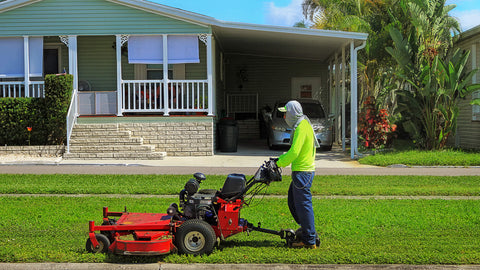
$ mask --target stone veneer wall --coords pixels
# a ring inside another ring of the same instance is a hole
[[[62,156],[65,150],[65,145],[35,145],[33,146],[0,146],[0,155],[6,155],[10,154],[21,155],[38,156],[42,156],[46,157],[51,156],[59,157]]]
[[[206,118],[210,121],[197,121],[194,119],[185,118],[176,120],[171,118],[166,121],[127,123],[119,123],[119,130],[131,131],[131,137],[143,137],[143,144],[150,145],[155,145],[155,152],[166,152],[168,156],[210,156],[214,154],[213,118]]]

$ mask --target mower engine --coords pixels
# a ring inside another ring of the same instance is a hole
[[[182,217],[189,219],[200,219],[209,222],[215,217],[219,210],[218,203],[218,199],[233,201],[236,199],[243,199],[246,182],[245,175],[241,174],[229,174],[221,190],[207,189],[198,190],[202,181],[206,179],[204,173],[195,173],[193,178],[186,183],[184,188],[179,195],[180,207],[183,211]],[[168,213],[178,217],[178,208],[175,203],[168,208],[172,211]]]

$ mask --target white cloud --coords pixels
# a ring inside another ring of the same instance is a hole
[[[480,9],[471,9],[473,10],[469,10],[457,11],[456,13],[454,9],[451,14],[451,15],[456,18],[457,18],[463,31],[465,31],[478,25],[480,25],[480,20],[479,22],[480,14]]]
[[[303,2],[303,0],[291,0],[290,5],[282,7],[276,6],[275,2],[267,2],[267,8],[266,20],[268,24],[278,25],[283,26],[293,26],[295,23],[303,20],[303,17],[301,5]]]

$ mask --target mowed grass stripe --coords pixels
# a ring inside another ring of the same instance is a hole
[[[184,186],[190,177],[175,175],[63,175],[59,174],[51,175],[30,175],[0,174],[0,194],[141,194],[164,195],[176,195]],[[365,196],[369,195],[390,196],[394,195],[407,196],[480,196],[480,176],[365,176],[361,175],[353,176],[331,175],[333,176],[316,176],[312,188],[312,194],[317,195],[344,195]],[[291,181],[290,176],[284,176],[282,182],[272,182],[265,193],[272,195],[286,195]],[[200,186],[204,189],[219,189],[223,186],[226,176],[209,176]]]
[[[62,197],[0,197],[0,262],[159,262],[180,263],[287,263],[320,264],[364,263],[373,264],[480,264],[480,201],[472,200],[372,200],[322,199],[313,201],[317,228],[322,242],[318,250],[298,250],[286,248],[283,241],[277,236],[254,232],[249,237],[245,234],[237,235],[222,242],[212,255],[199,257],[173,255],[152,257],[109,256],[101,254],[94,255],[86,253],[84,248],[88,230],[88,220],[102,221],[102,206],[108,206],[113,211],[122,211],[125,205],[130,212],[164,212],[170,203],[178,200],[169,198],[144,198]],[[286,199],[276,198],[263,199],[258,198],[253,205],[242,210],[242,217],[255,224],[260,221],[264,228],[278,229],[283,228],[297,228],[288,210]]]

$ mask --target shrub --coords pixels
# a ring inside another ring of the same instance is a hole
[[[396,129],[396,124],[391,124],[388,118],[388,113],[386,109],[382,109],[378,110],[376,106],[375,97],[371,96],[366,98],[363,109],[360,115],[359,132],[359,136],[363,143],[363,146],[368,149],[382,149],[390,143]]]
[[[30,144],[34,145],[57,144],[62,144],[66,137],[66,116],[70,100],[73,87],[73,75],[67,75],[57,76],[55,75],[47,75],[45,79],[45,98],[0,98],[0,137],[0,145],[25,145]],[[27,127],[31,127],[31,131],[27,131]]]
[[[66,139],[66,118],[73,88],[73,76],[68,74],[62,75],[46,75],[45,80],[45,103],[46,107],[45,116],[45,124],[48,132],[49,142],[53,144],[62,144]]]

